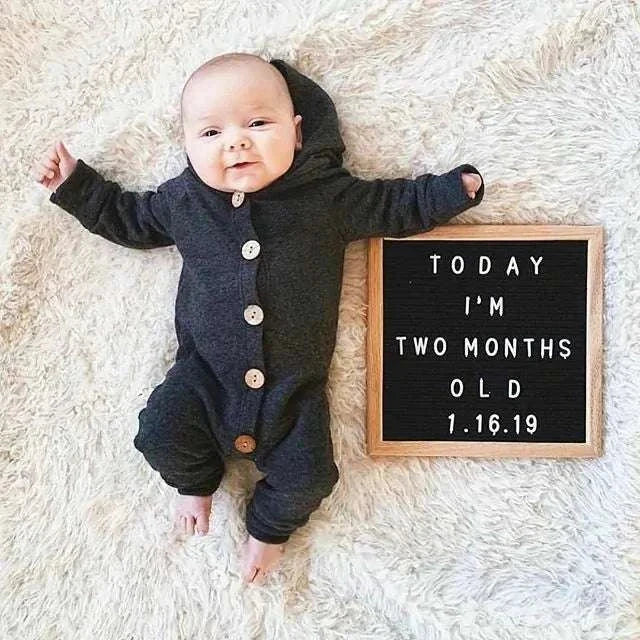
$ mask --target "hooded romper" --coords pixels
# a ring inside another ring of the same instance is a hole
[[[78,158],[76,168],[49,199],[77,218],[86,229],[122,246],[143,249],[175,245],[183,260],[175,303],[175,327],[178,346],[175,361],[138,415],[139,429],[133,444],[168,485],[175,487],[181,495],[210,495],[218,488],[224,473],[224,458],[234,456],[251,459],[265,476],[258,482],[246,512],[246,530],[259,541],[283,544],[332,491],[339,475],[333,456],[329,410],[325,389],[335,342],[345,246],[351,241],[371,237],[405,237],[426,231],[483,201],[484,181],[473,200],[465,194],[460,173],[479,171],[467,163],[441,175],[425,174],[412,178],[361,180],[342,167],[343,146],[334,103],[321,87],[280,59],[270,61],[286,78],[296,112],[302,115],[303,141],[288,172],[258,192],[226,192],[210,187],[199,178],[188,159],[184,172],[160,185],[156,191],[126,192]]]

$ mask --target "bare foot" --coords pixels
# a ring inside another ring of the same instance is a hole
[[[242,571],[242,576],[245,583],[262,584],[271,573],[279,564],[285,548],[284,543],[278,544],[271,544],[260,541],[250,536],[243,546]]]
[[[209,520],[212,502],[212,495],[204,496],[182,495],[178,494],[174,515],[174,526],[172,533],[178,535],[194,535],[194,524],[195,526],[195,533],[202,535],[207,535],[209,528]]]

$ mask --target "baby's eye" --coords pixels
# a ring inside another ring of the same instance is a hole
[[[262,120],[257,120],[252,122],[250,126],[254,124],[259,124],[257,125],[266,124],[266,121]],[[213,129],[211,130],[207,130],[203,135],[207,137],[212,137],[207,135],[210,133],[214,134],[218,131]]]

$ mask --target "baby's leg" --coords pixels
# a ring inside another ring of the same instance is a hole
[[[333,459],[333,446],[329,425],[329,413],[324,395],[319,395],[306,402],[286,437],[270,451],[264,460],[256,459],[256,466],[267,475],[257,482],[253,496],[247,507],[246,522],[249,538],[245,554],[245,580],[251,582],[257,568],[262,569],[257,577],[267,574],[279,557],[279,547],[286,542],[294,531],[307,523],[311,514],[319,507],[322,500],[330,495],[339,478],[339,471]]]
[[[250,535],[243,548],[242,575],[245,582],[261,584],[279,563],[284,549],[284,545],[293,531],[307,523],[312,512],[318,508],[323,499],[331,493],[338,476],[337,467],[330,467],[326,479],[312,483],[302,483],[292,491],[281,491],[269,483],[269,475],[258,482],[253,496],[247,508],[246,523]]]
[[[191,372],[184,361],[178,361],[168,373],[163,383],[156,387],[149,397],[146,408],[139,412],[139,430],[134,440],[134,445],[143,455],[152,468],[158,472],[167,484],[178,489],[179,496],[175,513],[175,530],[189,534],[194,534],[194,525],[203,533],[207,533],[212,495],[220,484],[225,471],[224,462],[211,428],[205,405],[190,381]]]

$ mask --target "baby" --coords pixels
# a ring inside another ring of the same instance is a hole
[[[283,61],[232,52],[203,63],[188,79],[182,92],[181,113],[187,168],[152,192],[125,192],[57,142],[34,168],[34,178],[52,192],[49,200],[74,215],[87,230],[126,247],[145,249],[175,245],[184,260],[176,300],[175,326],[178,343],[176,361],[139,414],[139,431],[133,443],[165,482],[179,491],[174,526],[187,535],[208,533],[212,498],[224,474],[225,457],[250,458],[266,476],[257,483],[246,513],[247,539],[241,564],[244,582],[261,583],[279,563],[287,540],[331,492],[340,475],[334,461],[325,388],[335,341],[345,245],[354,240],[372,237],[405,237],[429,230],[483,200],[484,184],[475,166],[466,164],[441,175],[424,174],[414,178],[364,180],[353,176],[342,166],[343,145],[333,102],[317,84]]]

